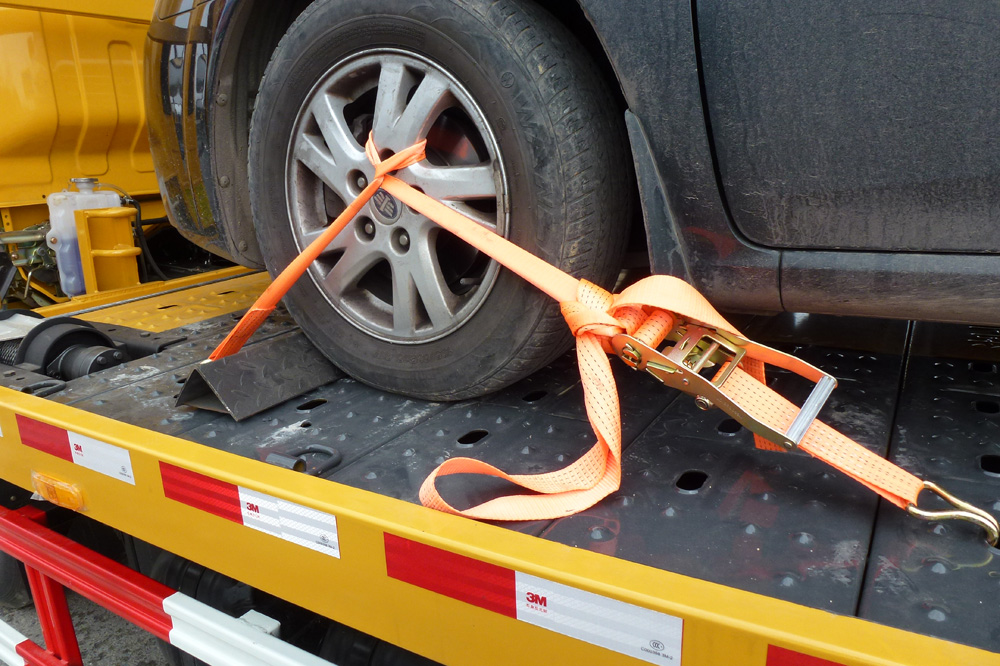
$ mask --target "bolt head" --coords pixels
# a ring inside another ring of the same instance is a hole
[[[364,226],[364,230],[366,234],[370,235],[374,235],[375,231],[374,223],[368,222]]]
[[[367,187],[368,183],[366,177],[362,175],[358,177],[357,181],[357,185],[359,189],[363,189]]]
[[[403,247],[407,247],[410,241],[408,235],[405,233],[401,233],[399,237],[399,244]]]
[[[697,396],[695,399],[695,403],[698,408],[704,411],[708,411],[714,407],[714,404],[707,398],[703,396]]]

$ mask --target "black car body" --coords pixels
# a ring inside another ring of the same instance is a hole
[[[540,6],[573,31],[613,91],[607,100],[627,129],[651,270],[687,278],[721,308],[745,311],[793,311],[987,323],[1000,323],[993,287],[1000,272],[1000,158],[995,148],[1000,130],[1000,42],[995,39],[1000,7],[986,3],[910,0],[825,2],[706,0],[693,1],[523,0]],[[308,3],[255,0],[159,0],[147,47],[149,125],[154,156],[173,222],[189,239],[247,266],[263,265],[247,199],[248,124],[261,74],[282,34]]]

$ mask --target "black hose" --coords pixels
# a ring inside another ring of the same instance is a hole
[[[166,281],[168,279],[153,258],[148,246],[142,227],[142,220],[141,207],[138,201],[127,195],[123,200],[136,208],[136,218],[134,224],[134,231],[143,256],[145,260],[144,262],[157,276],[161,280]]]

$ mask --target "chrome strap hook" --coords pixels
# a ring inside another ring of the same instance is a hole
[[[925,520],[963,520],[979,526],[986,532],[986,539],[990,546],[996,547],[1000,541],[1000,523],[991,514],[952,495],[936,484],[925,480],[923,484],[923,489],[933,492],[956,508],[954,509],[932,511],[921,509],[911,503],[905,508],[910,515]]]

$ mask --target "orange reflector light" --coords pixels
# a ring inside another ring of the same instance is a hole
[[[31,475],[33,487],[37,494],[47,501],[64,508],[76,511],[82,510],[84,504],[82,491],[77,485],[59,480],[48,475],[33,471]]]

